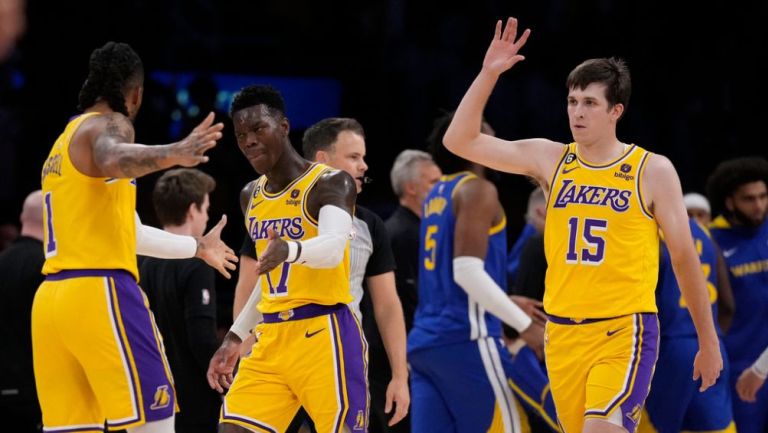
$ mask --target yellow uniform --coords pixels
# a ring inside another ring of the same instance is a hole
[[[368,415],[367,372],[367,346],[356,318],[347,305],[352,300],[349,284],[349,247],[347,243],[342,261],[331,269],[317,269],[295,263],[283,263],[261,278],[262,299],[257,308],[264,314],[264,322],[255,329],[258,340],[249,356],[241,361],[237,375],[223,405],[221,421],[237,424],[256,431],[283,432],[301,405],[305,408],[320,432],[366,431]],[[317,221],[309,215],[306,208],[308,195],[319,178],[330,169],[322,164],[311,164],[305,172],[280,192],[270,193],[265,190],[268,180],[264,175],[257,180],[245,218],[246,227],[256,246],[257,256],[266,249],[268,232],[274,228],[280,238],[302,242],[318,235]]]
[[[46,261],[43,270],[47,277],[36,293],[32,314],[32,333],[35,374],[45,430],[50,432],[102,430],[105,423],[109,429],[121,429],[172,416],[175,406],[173,384],[156,327],[145,296],[137,284],[135,217],[135,180],[129,179],[93,178],[80,173],[73,165],[68,153],[72,137],[83,122],[99,113],[88,113],[71,120],[51,150],[42,170]]]
[[[658,274],[659,252],[658,226],[643,198],[641,178],[650,153],[637,146],[628,146],[622,156],[610,163],[602,165],[591,164],[579,157],[576,143],[570,143],[566,148],[551,181],[544,238],[548,265],[544,305],[548,314],[546,356],[558,416],[565,432],[581,432],[584,417],[605,418],[634,432],[649,387],[658,351],[658,322],[656,318],[655,291]]]

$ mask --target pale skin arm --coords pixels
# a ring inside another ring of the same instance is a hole
[[[213,124],[214,116],[211,112],[188,136],[178,142],[162,145],[146,145],[133,143],[135,136],[133,125],[127,117],[119,113],[110,113],[87,119],[74,136],[69,150],[71,159],[78,171],[90,177],[134,178],[175,166],[193,167],[208,161],[208,157],[203,154],[216,145],[216,141],[222,137],[223,123]]]
[[[410,402],[406,356],[406,334],[402,307],[396,291],[394,272],[389,272],[369,277],[366,280],[371,295],[375,318],[392,371],[392,378],[386,390],[385,412],[390,413],[395,404],[395,412],[387,425],[391,426],[402,420],[407,415]]]
[[[659,155],[651,155],[642,180],[644,191],[651,206],[654,216],[664,234],[674,272],[697,332],[699,349],[694,361],[693,380],[702,379],[700,391],[704,391],[715,383],[723,367],[718,338],[714,325],[706,284],[689,226],[688,218],[682,199],[682,189],[676,171],[668,159]]]
[[[517,53],[526,43],[531,30],[525,30],[518,40],[517,35],[517,20],[510,17],[502,33],[502,21],[497,22],[494,37],[488,49],[480,72],[469,88],[462,100],[444,137],[444,144],[452,152],[466,159],[496,170],[530,176],[534,178],[548,190],[549,178],[563,153],[563,144],[544,139],[528,139],[513,141],[503,140],[481,132],[483,111],[500,75],[525,57]]]
[[[757,373],[752,365],[742,371],[735,386],[738,395],[740,399],[746,402],[754,403],[756,400],[756,394],[765,383],[766,379],[757,374]],[[762,359],[768,353],[768,349],[767,347],[761,356]]]

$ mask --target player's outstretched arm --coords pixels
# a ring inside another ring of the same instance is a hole
[[[517,34],[517,20],[509,17],[503,29],[501,20],[497,22],[495,32],[486,54],[481,71],[473,82],[463,98],[444,137],[444,144],[452,152],[464,158],[501,171],[531,176],[538,180],[540,184],[545,185],[563,150],[561,144],[544,139],[536,139],[520,140],[511,142],[481,133],[484,108],[500,75],[525,58],[519,52],[526,42],[531,31],[527,28],[518,39]]]
[[[723,367],[719,341],[714,325],[705,279],[700,267],[700,261],[694,245],[686,212],[682,197],[682,190],[678,176],[671,162],[665,157],[654,154],[649,158],[648,165],[641,181],[655,218],[664,234],[675,275],[697,331],[699,350],[694,361],[693,380],[701,379],[700,391],[704,391],[715,383]]]
[[[178,142],[162,145],[146,145],[134,143],[135,133],[131,121],[125,116],[119,113],[111,113],[87,120],[73,140],[70,154],[77,169],[88,176],[116,178],[135,178],[178,165],[188,167],[192,167],[208,161],[205,152],[214,147],[222,135],[223,123],[214,123],[214,114],[210,113],[188,136]]]

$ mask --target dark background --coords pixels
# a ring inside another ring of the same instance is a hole
[[[684,6],[675,2],[587,0],[450,2],[429,0],[323,1],[295,1],[197,0],[112,2],[88,0],[77,2],[29,1],[27,5],[27,31],[12,57],[0,65],[0,222],[15,222],[24,196],[38,187],[41,164],[70,116],[76,114],[77,94],[86,75],[89,52],[110,40],[129,42],[142,57],[147,75],[155,71],[240,74],[264,76],[333,78],[341,84],[339,115],[358,118],[367,131],[369,174],[375,180],[358,199],[385,218],[397,203],[388,181],[392,160],[404,148],[423,148],[433,120],[443,111],[454,109],[481,64],[496,19],[512,15],[533,32],[524,50],[527,59],[502,77],[487,108],[486,116],[501,138],[544,137],[566,142],[570,140],[565,104],[567,72],[586,58],[617,56],[626,59],[631,69],[634,90],[627,114],[619,126],[619,138],[668,156],[678,169],[685,191],[703,191],[705,179],[718,162],[733,156],[767,155],[761,139],[768,117],[766,81],[768,74],[768,1]],[[224,239],[237,249],[242,238],[242,220],[237,203],[238,190],[255,175],[237,148],[229,129],[203,169],[216,177],[218,186],[212,197],[211,224],[225,211],[230,218]],[[147,81],[144,106],[137,122],[137,142],[162,144],[173,138],[169,132],[170,114],[176,107],[175,91]],[[497,180],[509,219],[512,239],[519,232],[530,183],[520,176],[498,175]],[[145,222],[155,222],[148,196],[156,176],[140,179],[138,209]],[[188,132],[195,119],[183,118],[182,132]],[[298,146],[303,129],[293,129],[292,138]],[[232,290],[232,283],[221,285],[222,294]]]

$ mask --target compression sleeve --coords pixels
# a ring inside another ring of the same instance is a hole
[[[197,240],[193,237],[173,234],[150,226],[143,225],[137,213],[135,214],[136,230],[136,244],[137,254],[165,259],[178,259],[194,257],[197,251]]]
[[[288,241],[289,252],[286,262],[297,263],[313,268],[331,268],[337,266],[342,260],[347,243],[351,237],[352,229],[352,218],[349,213],[336,206],[326,205],[319,210],[318,231],[318,236],[305,241]]]
[[[760,356],[751,367],[752,369],[760,378],[765,379],[768,377],[768,348],[766,348]]]
[[[484,261],[478,257],[462,256],[453,258],[453,266],[454,280],[467,294],[471,298],[488,311],[519,332],[523,332],[533,321],[509,298],[484,269]]]
[[[262,278],[259,277],[255,286],[251,293],[247,302],[234,322],[230,329],[230,331],[237,335],[243,342],[255,327],[259,323],[263,320],[263,315],[257,310],[257,305],[260,301],[262,296],[261,285]]]

